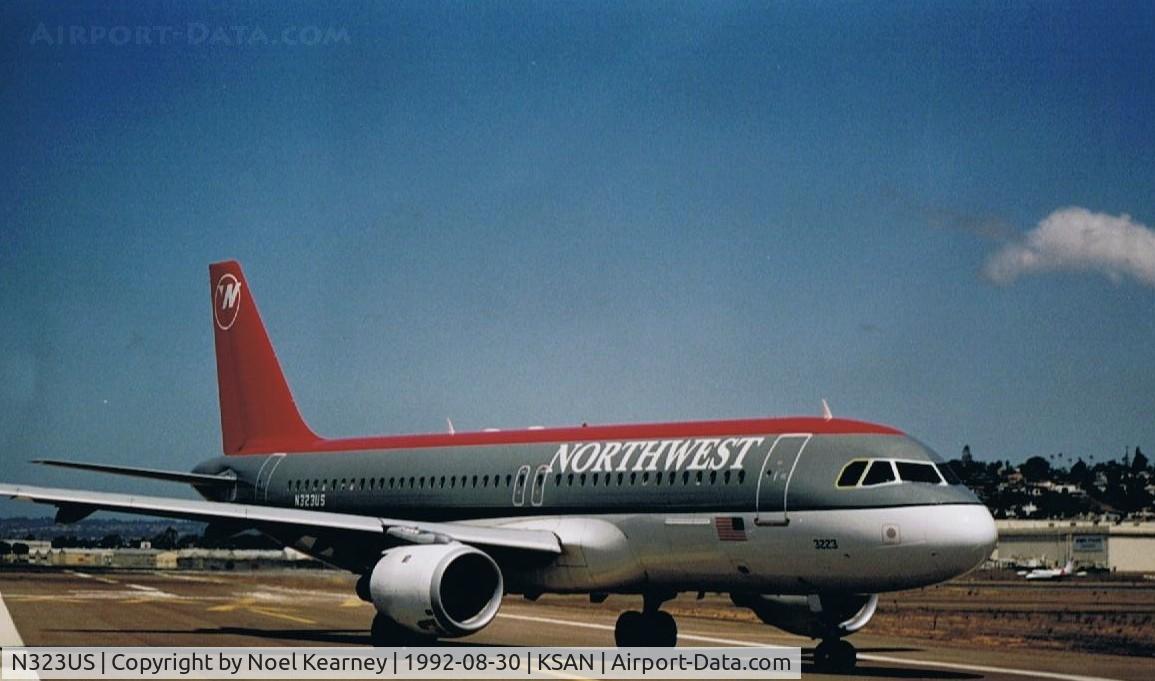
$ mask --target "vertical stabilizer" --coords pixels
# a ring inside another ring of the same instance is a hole
[[[209,265],[223,448],[226,455],[254,453],[304,451],[321,441],[300,416],[256,306],[254,298],[238,262],[226,261]]]

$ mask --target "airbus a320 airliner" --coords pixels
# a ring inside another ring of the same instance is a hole
[[[475,634],[494,620],[505,594],[582,593],[599,602],[611,594],[641,594],[644,608],[620,614],[614,633],[618,646],[673,646],[677,640],[676,622],[660,606],[681,592],[721,591],[771,625],[820,640],[814,655],[818,667],[846,669],[855,665],[855,648],[842,638],[864,627],[875,611],[878,593],[930,585],[966,573],[990,555],[997,536],[989,512],[932,450],[889,426],[830,417],[734,420],[327,439],[314,434],[298,412],[239,263],[230,260],[209,266],[224,455],[184,472],[67,461],[41,463],[191,484],[204,501],[0,484],[0,494],[57,506],[58,522],[76,521],[100,509],[209,522],[209,533],[229,534],[256,529],[284,544],[360,575],[355,591],[376,609],[370,636],[375,643],[392,644]]]

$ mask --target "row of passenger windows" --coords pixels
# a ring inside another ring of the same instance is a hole
[[[723,472],[715,471],[699,471],[694,472],[688,471],[651,472],[645,471],[641,473],[633,472],[627,474],[623,472],[601,474],[597,473],[587,474],[555,474],[555,485],[560,487],[563,483],[567,486],[609,486],[640,485],[672,486],[679,483],[683,485],[722,484],[743,483],[746,478],[746,471],[740,470],[735,473],[729,470]]]
[[[490,488],[509,487],[513,482],[513,476],[509,474],[503,476],[499,475],[447,476],[419,476],[379,478],[290,480],[287,484],[289,492],[361,491],[367,491],[392,489],[477,488]]]
[[[898,482],[910,482],[936,484],[962,484],[956,474],[945,464],[936,465],[932,463],[885,459],[854,460],[844,466],[837,480],[837,487],[865,487]]]
[[[289,492],[365,491],[402,489],[467,488],[491,488],[508,487],[513,484],[513,475],[439,476],[419,476],[379,478],[290,480],[287,484]],[[743,469],[736,472],[727,470],[723,472],[709,471],[658,472],[605,473],[555,474],[555,486],[596,486],[653,485],[688,485],[745,483],[746,473]]]

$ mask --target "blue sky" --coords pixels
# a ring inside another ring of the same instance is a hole
[[[840,415],[896,424],[949,456],[968,442],[980,460],[1060,453],[1106,458],[1138,444],[1155,449],[1155,344],[1155,8],[1150,3],[916,4],[375,3],[13,3],[0,4],[0,448],[5,480],[166,493],[166,486],[39,469],[23,461],[51,456],[185,469],[220,451],[206,271],[209,261],[241,259],[302,410],[315,429],[329,436],[441,430],[448,415],[460,429],[819,413],[821,397]],[[332,29],[330,44],[297,44]]]

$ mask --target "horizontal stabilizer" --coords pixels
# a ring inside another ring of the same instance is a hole
[[[32,460],[31,463],[135,477],[185,483],[202,486],[228,486],[235,483],[235,477],[230,475],[212,475],[117,465],[46,459]]]

